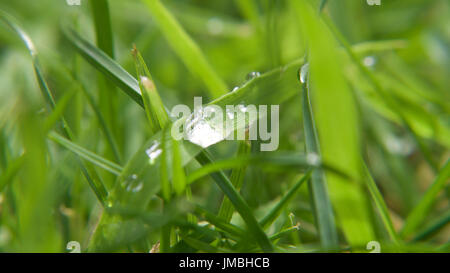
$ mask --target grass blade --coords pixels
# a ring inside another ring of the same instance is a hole
[[[366,165],[364,165],[365,173],[365,177],[364,181],[366,182],[367,187],[374,202],[378,210],[387,231],[393,242],[397,245],[399,244],[399,239],[397,234],[394,228],[391,218],[390,219],[388,208],[382,196]]]
[[[0,180],[0,193],[2,193],[5,188],[9,183],[13,181],[13,179],[22,167],[24,163],[24,157],[23,155],[11,161],[10,161],[5,170],[1,173]]]
[[[322,169],[317,169],[313,171],[311,180],[309,186],[316,223],[321,241],[322,246],[326,249],[332,249],[338,247],[338,240],[334,217],[333,209],[329,197],[325,175]],[[303,97],[302,101],[304,134],[305,134],[305,140],[306,152],[311,156],[320,156],[320,147],[318,141],[317,133],[309,96],[309,91],[307,86],[307,82],[309,65],[308,64],[302,67],[301,72],[299,76],[301,81]]]
[[[122,167],[108,160],[103,158],[92,152],[78,145],[58,134],[54,132],[50,132],[48,136],[51,140],[57,143],[73,152],[79,156],[96,165],[116,175],[120,175],[123,169]]]
[[[448,185],[450,174],[450,159],[448,159],[444,166],[440,170],[432,185],[428,189],[418,204],[414,208],[408,216],[403,227],[400,234],[404,238],[412,234],[416,229],[425,219],[429,211],[432,207],[435,201],[437,196],[441,190],[443,190],[446,185]]]
[[[150,125],[151,131],[155,133],[163,128],[168,124],[169,118],[163,104],[155,85],[153,81],[149,70],[140,52],[134,46],[133,52],[133,56],[135,60],[135,64],[140,87],[145,109]]]
[[[341,63],[336,50],[337,46],[325,24],[320,19],[312,7],[304,1],[290,1],[298,14],[303,32],[308,42],[310,65],[310,79],[313,89],[311,101],[313,110],[315,114],[315,121],[323,160],[352,177],[353,181],[338,176],[328,171],[326,173],[330,197],[339,222],[347,240],[353,246],[361,246],[374,239],[375,234],[371,224],[371,220],[365,199],[365,195],[361,187],[361,179],[362,161],[359,144],[358,123],[355,102],[342,74]]]
[[[245,173],[246,169],[246,166],[242,166],[233,170],[230,177],[230,181],[237,191],[241,191],[240,190],[244,182]],[[224,196],[224,198],[220,207],[218,215],[227,222],[231,220],[234,210],[233,206],[228,198]],[[246,141],[241,141],[238,148],[237,157],[248,154],[250,150],[250,146]]]
[[[107,0],[96,0],[94,1],[90,1],[93,15],[96,33],[96,38],[98,47],[109,56],[114,59],[114,52],[113,35],[110,17],[109,6]]]
[[[214,179],[216,183],[219,187],[230,200],[231,202],[247,224],[249,231],[255,238],[258,243],[264,252],[273,252],[273,247],[270,241],[257,221],[253,213],[248,205],[245,201],[233,186],[227,177],[222,173],[217,172],[211,175]],[[199,162],[204,165],[212,162],[208,155],[206,153],[202,153],[196,157]]]
[[[450,211],[449,211],[441,217],[434,221],[427,227],[421,231],[416,235],[414,237],[411,241],[414,242],[420,241],[426,239],[436,233],[450,223]]]
[[[186,176],[183,168],[181,155],[180,144],[178,141],[172,138],[172,168],[173,172],[172,179],[172,185],[174,190],[177,195],[181,195],[186,189],[187,185],[186,180]]]
[[[198,46],[185,31],[175,18],[163,5],[159,0],[144,0],[144,2],[148,7],[153,17],[158,24],[163,34],[172,48],[184,63],[191,73],[201,79],[207,88],[211,97],[212,98],[216,98],[226,93],[228,89],[227,85],[223,82],[208,62]]]
[[[26,32],[22,30],[19,26],[10,19],[8,15],[0,11],[0,20],[5,23],[16,33],[26,46],[31,56],[35,72],[40,88],[42,94],[46,102],[49,112],[53,111],[56,106],[53,95],[44,77],[38,58],[38,53],[31,39]],[[104,204],[107,194],[106,188],[101,180],[91,167],[85,165],[81,160],[80,162],[80,167],[86,179],[96,195],[101,204]],[[67,138],[72,139],[72,131],[63,117],[61,117],[62,123],[63,125],[61,130]]]
[[[308,171],[300,180],[291,187],[283,197],[271,210],[265,217],[261,219],[260,224],[264,228],[266,228],[270,226],[280,214],[285,207],[293,198],[298,190],[304,183],[310,179],[312,171]]]
[[[144,105],[141,94],[138,81],[106,54],[81,37],[77,32],[66,26],[61,27],[64,35],[70,43],[80,54],[84,58],[120,88],[124,91],[136,102],[143,107]]]

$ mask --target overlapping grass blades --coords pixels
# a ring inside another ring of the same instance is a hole
[[[3,22],[13,30],[23,42],[27,48],[32,59],[34,69],[39,86],[48,108],[49,112],[53,111],[56,105],[53,95],[44,77],[38,58],[38,53],[31,39],[26,32],[19,27],[8,15],[3,12],[0,12],[0,20]],[[86,165],[80,160],[80,167],[86,179],[96,195],[100,203],[104,204],[105,201],[108,194],[106,188],[100,178],[95,172],[95,171],[90,165]],[[72,139],[73,135],[64,117],[60,117],[63,125],[60,129],[68,139]]]
[[[372,227],[367,205],[360,183],[354,183],[361,180],[362,162],[359,147],[358,123],[355,102],[342,74],[340,66],[341,62],[338,57],[336,50],[337,46],[325,24],[319,17],[312,7],[304,1],[290,1],[298,14],[299,20],[304,36],[308,40],[311,87],[314,91],[312,95],[312,107],[315,112],[315,120],[317,128],[319,142],[321,146],[321,154],[324,161],[329,163],[353,177],[355,181],[350,181],[326,171],[330,196],[339,222],[348,242],[353,246],[361,246],[374,239],[374,232]]]
[[[154,19],[158,24],[163,34],[166,38],[169,44],[175,52],[189,69],[191,73],[203,81],[211,98],[216,98],[226,93],[228,89],[227,86],[214,70],[208,62],[198,46],[184,30],[175,18],[159,0],[143,0],[148,7]]]
[[[312,197],[312,206],[314,210],[315,219],[322,245],[326,249],[336,249],[338,245],[337,229],[336,229],[333,209],[329,197],[327,185],[324,171],[321,169],[315,169],[312,174],[311,180],[309,184],[310,193]],[[313,112],[312,111],[308,87],[309,69],[309,64],[306,64],[301,68],[299,77],[302,88],[302,95],[303,123],[305,138],[306,153],[310,156],[319,158],[321,154],[317,134]]]

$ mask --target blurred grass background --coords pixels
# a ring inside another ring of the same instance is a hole
[[[68,25],[139,80],[131,51],[135,43],[146,63],[163,104],[168,109],[180,103],[193,107],[193,96],[203,96],[205,103],[246,84],[252,71],[264,75],[249,91],[244,90],[238,104],[280,104],[280,152],[304,154],[315,150],[308,144],[303,89],[296,76],[305,56],[310,62],[311,82],[310,90],[319,143],[324,160],[358,180],[370,180],[364,173],[364,163],[376,184],[353,183],[328,171],[324,195],[313,194],[311,187],[320,177],[315,176],[280,207],[276,220],[265,225],[259,221],[287,195],[306,171],[272,165],[227,168],[222,174],[229,178],[245,201],[271,241],[276,251],[322,251],[327,249],[365,251],[366,239],[381,241],[383,251],[449,251],[449,221],[450,89],[450,3],[445,0],[381,0],[381,6],[370,6],[364,1],[347,0],[313,1],[265,0],[206,1],[202,0],[127,1],[81,0],[81,6],[70,6],[64,1],[47,0],[37,1],[0,1],[0,10],[26,32],[35,45],[43,75],[37,78],[29,51],[4,21],[0,21],[0,252],[67,252],[66,245],[69,241],[79,241],[83,251],[94,241],[106,245],[91,247],[103,251],[148,251],[161,241],[163,251],[265,251],[258,242],[241,234],[252,220],[221,211],[224,191],[212,176],[205,176],[172,199],[156,195],[148,196],[137,216],[129,208],[127,216],[106,215],[103,205],[118,200],[108,196],[127,175],[127,169],[119,176],[96,164],[83,163],[74,153],[47,136],[50,131],[57,131],[77,145],[117,165],[117,172],[139,160],[135,155],[156,132],[148,124],[146,113],[117,84],[80,56],[63,30]],[[214,161],[256,153],[258,143],[247,144],[225,141],[207,149]],[[56,102],[54,112],[40,91],[42,87],[36,79],[44,79]],[[205,164],[199,161],[180,166],[187,176]],[[183,29],[177,33],[163,11],[164,6]],[[325,225],[317,220],[322,212],[334,220]],[[103,228],[103,221],[118,224],[117,230]],[[201,208],[184,211],[184,200]],[[91,238],[95,230],[105,233],[102,240]],[[92,177],[91,188],[82,171],[83,167]],[[332,207],[322,208],[329,195]],[[287,76],[279,80],[276,75],[285,72]],[[325,7],[319,12],[320,1]]]

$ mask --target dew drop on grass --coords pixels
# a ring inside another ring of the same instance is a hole
[[[309,71],[309,63],[307,63],[305,64],[301,67],[299,75],[299,79],[302,84],[306,83]]]
[[[232,92],[234,92],[238,90],[240,88],[237,86],[233,88]]]
[[[122,184],[125,188],[127,191],[135,193],[140,191],[143,187],[143,181],[139,180],[139,178],[136,174],[132,174],[124,180]]]
[[[260,72],[254,71],[256,72],[252,72],[248,73],[246,78],[247,80],[251,80],[260,76],[261,74]]]
[[[224,25],[222,21],[219,19],[214,17],[210,19],[209,19],[207,23],[207,28],[210,34],[214,35],[218,35],[222,33],[224,29]]]
[[[376,58],[373,56],[366,56],[363,60],[364,67],[365,66],[370,68],[373,67],[376,63]]]
[[[156,158],[157,158],[161,155],[162,151],[161,147],[160,149],[160,144],[159,142],[155,140],[152,144],[152,146],[146,150],[146,153],[149,158],[149,162],[152,166],[155,162]]]
[[[319,166],[321,162],[320,156],[318,154],[314,153],[308,153],[306,156],[307,163],[313,166]]]
[[[223,127],[221,123],[217,123],[204,117],[203,113],[195,113],[187,120],[186,133],[186,139],[193,143],[205,148],[218,142],[219,142],[225,138],[222,126]]]
[[[384,141],[386,147],[391,153],[403,156],[407,156],[411,154],[414,150],[414,146],[413,142],[408,139],[404,138],[400,138],[395,136],[387,136]]]

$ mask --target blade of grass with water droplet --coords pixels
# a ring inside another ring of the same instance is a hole
[[[313,171],[309,186],[314,214],[317,227],[322,246],[326,249],[332,249],[338,247],[338,239],[333,210],[329,196],[327,184],[325,175],[323,169],[317,169]],[[304,71],[308,69],[309,65],[305,65],[300,72],[305,74],[300,76],[303,97],[302,100],[303,124],[305,139],[305,147],[307,154],[319,156],[321,154],[317,134],[316,128],[309,95],[308,85],[309,71]]]
[[[361,182],[362,160],[359,148],[358,122],[355,102],[342,74],[341,63],[336,50],[337,46],[326,26],[311,6],[303,1],[290,1],[298,15],[300,26],[308,43],[310,66],[310,83],[313,90],[311,99],[315,122],[323,160],[354,178],[351,180],[345,179],[328,171],[325,172],[328,184],[329,194],[339,222],[347,240],[352,246],[361,246],[374,239],[375,235],[371,223],[370,213],[366,203],[366,197],[359,181]]]
[[[184,63],[191,73],[203,81],[209,92],[210,98],[216,98],[226,93],[228,89],[227,86],[217,74],[208,62],[199,47],[185,31],[175,18],[159,0],[143,0],[149,9],[150,12],[158,24],[163,34],[172,48]]]
[[[128,203],[129,205],[144,208],[151,196],[159,191],[159,184],[151,182],[159,179],[159,171],[152,166],[148,167],[148,158],[145,152],[155,141],[158,142],[161,138],[161,134],[155,134],[133,158],[126,166],[112,195],[111,199],[121,203]],[[286,87],[295,85],[295,75],[298,65],[302,63],[302,60],[298,60],[280,69],[275,69],[251,80],[239,90],[233,92],[228,96],[224,96],[222,100],[215,100],[219,105],[227,103],[235,104],[239,103],[246,97],[250,98],[249,103],[258,104],[258,101],[265,101],[276,104],[281,102],[294,95],[292,89]],[[144,106],[142,98],[139,94],[139,85],[135,79],[107,56],[82,38],[74,32],[67,29],[64,30],[66,36],[69,40],[81,54],[85,58],[90,62],[98,69],[108,75],[118,83],[118,86],[137,101],[139,105]],[[130,175],[135,175],[145,181],[143,189],[135,193],[128,192],[120,186],[120,181],[126,181]],[[201,150],[198,146],[184,142],[182,150],[183,165],[193,159]],[[90,245],[90,249],[94,251],[101,248],[102,243],[106,243],[102,235],[98,239],[94,239]],[[269,250],[271,245],[267,244],[268,240],[264,240],[265,235],[262,231],[256,233],[264,249]],[[283,96],[271,92],[275,86],[284,89]],[[259,86],[263,92],[255,93],[255,86]],[[111,218],[105,216],[105,222],[111,221]],[[145,179],[151,173],[149,181]],[[95,233],[101,232],[101,229]]]
[[[144,104],[148,120],[149,120],[151,130],[154,134],[163,128],[169,123],[169,118],[163,104],[155,85],[153,81],[149,70],[140,52],[134,46],[133,53],[137,74],[139,81],[139,86],[141,90],[142,97]]]

